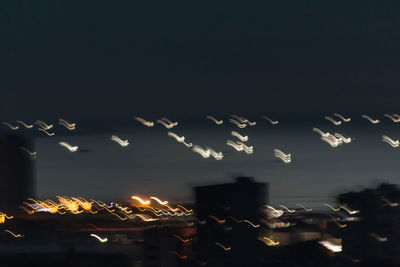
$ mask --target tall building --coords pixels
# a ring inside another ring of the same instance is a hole
[[[260,210],[267,202],[267,196],[268,184],[254,182],[250,177],[238,177],[235,183],[233,183],[195,187],[196,199],[196,205],[197,217],[199,221],[198,236],[197,258],[209,266],[259,266],[259,256],[262,250],[262,244],[258,239],[257,241],[260,222]]]
[[[33,163],[36,156],[32,150],[32,147],[29,141],[19,136],[5,136],[0,138],[0,211],[8,212],[11,209],[17,208],[27,197],[33,196],[34,190]]]

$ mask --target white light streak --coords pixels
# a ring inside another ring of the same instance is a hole
[[[280,159],[285,163],[290,163],[292,161],[290,152],[289,154],[285,154],[285,153],[278,149],[274,149],[274,156]]]
[[[273,125],[275,125],[279,123],[279,121],[278,120],[274,121],[268,117],[267,116],[263,116],[261,117],[267,120]]]
[[[349,118],[345,118],[345,117],[338,113],[334,113],[334,115],[338,117],[344,121],[345,122],[350,122],[351,120],[350,116]]]
[[[333,118],[329,116],[325,116],[324,118],[329,121],[333,123],[335,125],[341,125],[342,122],[341,121],[337,121],[333,119]]]
[[[90,236],[95,238],[102,243],[104,243],[108,241],[108,239],[106,238],[102,238],[95,234],[91,234]]]
[[[382,136],[382,141],[383,141],[389,144],[393,147],[399,147],[400,143],[399,140],[394,140],[389,137],[385,135]]]
[[[134,119],[140,122],[144,125],[148,127],[152,127],[154,126],[154,122],[148,121],[147,121],[144,119],[140,117],[134,117]]]
[[[208,115],[207,114],[206,118],[212,120],[215,124],[219,125],[223,124],[223,120],[218,120],[212,116]]]
[[[372,123],[372,124],[376,124],[380,122],[380,120],[376,119],[375,120],[368,116],[363,114],[362,116],[361,114],[361,117],[366,119]]]
[[[78,146],[73,146],[66,142],[59,142],[59,145],[64,147],[66,148],[71,152],[76,152],[78,150]]]
[[[243,136],[236,132],[237,131],[233,131],[232,130],[231,135],[237,137],[239,139],[243,142],[249,141],[248,140],[248,136]]]
[[[113,135],[112,134],[111,139],[112,141],[117,142],[120,146],[125,147],[129,145],[129,144],[128,140],[123,140],[117,136]]]

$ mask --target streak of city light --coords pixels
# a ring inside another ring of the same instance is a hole
[[[190,242],[192,240],[189,238],[184,238],[176,234],[173,235],[173,236],[178,239],[184,243]]]
[[[4,232],[6,232],[10,234],[16,238],[21,238],[25,235],[20,234],[16,234],[11,231],[7,229],[5,229]]]
[[[328,203],[324,203],[324,205],[328,207],[334,211],[336,212],[340,210],[340,208],[335,208],[329,204]]]
[[[173,122],[167,118],[165,117],[164,117],[160,119],[166,122],[171,125],[176,126],[178,125],[178,122]]]
[[[173,132],[169,131],[168,133],[168,137],[169,136],[173,138],[178,142],[182,143],[187,147],[191,147],[194,145],[191,143],[186,143],[185,140],[185,136],[183,136],[179,137],[178,135]]]
[[[283,208],[290,213],[292,213],[296,211],[291,209],[290,209],[287,207],[283,205],[278,205]]]
[[[339,228],[343,228],[347,227],[347,224],[343,224],[339,223],[337,219],[332,216],[333,215],[328,214],[328,215],[331,219],[333,223],[334,222]]]
[[[231,131],[231,135],[237,137],[239,139],[243,142],[249,141],[248,140],[248,136],[243,136],[238,133],[235,131]]]
[[[392,115],[388,114],[384,114],[385,117],[387,117],[392,120],[392,121],[396,123],[400,122],[400,117],[397,117],[397,118]]]
[[[334,133],[334,136],[337,138],[342,140],[342,142],[346,143],[350,143],[354,140],[350,137],[346,137],[342,134],[338,133]]]
[[[122,221],[129,219],[127,218],[129,217],[123,217],[119,215],[116,213],[110,213],[115,216]]]
[[[379,242],[385,242],[389,239],[387,237],[383,237],[378,235],[375,233],[370,233],[370,237],[371,236],[376,240]]]
[[[230,251],[231,249],[230,245],[229,247],[227,246],[222,245],[220,242],[215,242],[215,246],[216,245],[220,247],[226,251]]]
[[[75,126],[76,128],[76,124],[74,123],[70,123],[63,119],[59,119],[59,124],[65,127],[69,130],[71,131],[76,129]]]
[[[393,147],[399,147],[400,143],[400,141],[398,140],[394,140],[388,136],[384,135],[382,135],[382,141],[383,141],[387,143]]]
[[[261,117],[267,120],[273,125],[275,125],[279,123],[279,121],[278,120],[274,121],[268,117],[267,116],[263,116]]]
[[[5,223],[5,219],[9,219],[8,220],[15,218],[12,216],[7,216],[7,214],[0,212],[0,224],[1,224]]]
[[[128,140],[123,140],[117,136],[116,135],[112,135],[111,138],[111,140],[119,144],[120,146],[125,147],[129,145],[129,144]]]
[[[148,205],[150,204],[150,200],[146,200],[146,201],[141,198],[137,196],[131,196],[131,200],[132,199],[139,201],[142,205]]]
[[[102,238],[97,235],[92,233],[91,235],[90,233],[90,236],[95,238],[102,243],[104,243],[108,241],[108,238],[104,237],[106,238]]]
[[[16,122],[21,124],[22,125],[26,128],[29,129],[33,128],[33,125],[32,124],[28,124],[20,120],[16,120]]]
[[[175,251],[170,252],[175,255],[182,260],[186,260],[188,257],[185,255],[181,255],[177,252]]]
[[[330,251],[330,252],[335,253],[342,252],[342,245],[338,245],[331,242],[327,240],[325,240],[317,242],[320,244]]]
[[[3,125],[8,126],[11,130],[15,131],[15,130],[19,129],[19,126],[13,126],[7,122],[2,122]]]
[[[284,212],[284,211],[280,209],[276,209],[273,207],[268,205],[264,206],[272,211],[272,214],[271,215],[276,218],[282,216]]]
[[[245,222],[252,226],[253,228],[257,228],[261,226],[259,224],[255,224],[250,221],[246,219],[244,219],[243,222]]]
[[[263,238],[259,238],[259,240],[263,241],[266,245],[271,246],[277,246],[281,243],[276,241],[275,241],[270,238],[266,237],[261,237]]]
[[[73,146],[66,142],[59,142],[59,145],[64,147],[68,149],[71,152],[75,152],[77,151],[79,147],[77,146]]]
[[[400,115],[398,114],[393,113],[392,115],[397,118],[400,119]]]
[[[234,118],[241,123],[247,123],[248,120],[244,118],[237,115],[232,115],[230,116]]]
[[[353,210],[351,209],[345,204],[346,205],[341,205],[340,208],[343,209],[351,215],[357,214],[361,211],[357,210]]]
[[[134,117],[134,119],[138,121],[144,125],[148,127],[152,127],[154,126],[154,122],[148,121],[147,121],[144,119],[140,117]]]
[[[152,218],[149,216],[145,214],[135,214],[133,215],[138,217],[143,221],[147,221],[145,222],[152,221],[156,221],[159,219]]]
[[[45,130],[46,129],[39,128],[38,130],[43,132],[47,134],[49,136],[54,136],[55,133],[50,133]]]
[[[186,211],[188,213],[192,213],[193,211],[193,209],[188,210],[188,208],[187,210],[184,206],[180,205],[177,205],[177,207],[179,207]]]
[[[206,150],[209,151],[210,155],[216,159],[217,160],[222,160],[224,156],[223,156],[222,152],[217,152],[213,149],[209,147],[206,147]]]
[[[156,201],[161,205],[167,205],[168,203],[168,201],[161,201],[159,198],[155,197],[150,197],[150,199],[152,199]]]
[[[244,220],[239,220],[235,218],[234,217],[229,215],[228,217],[235,221],[237,223],[242,223],[243,221]]]
[[[223,124],[223,120],[218,120],[212,116],[208,115],[207,114],[206,118],[212,120],[215,124],[219,125]]]
[[[318,128],[314,127],[312,130],[315,132],[316,132],[322,136],[320,137],[327,137],[331,134],[328,132],[324,132]]]
[[[340,114],[338,113],[334,113],[334,116],[336,116],[343,120],[345,122],[350,122],[351,120],[351,118],[350,117],[346,118]]]
[[[40,120],[36,120],[34,123],[36,125],[37,125],[43,129],[47,131],[48,130],[52,128],[53,126],[52,124],[48,124]]]
[[[332,147],[337,147],[343,143],[342,139],[341,138],[337,138],[334,136],[330,134],[327,137],[323,136],[322,135],[321,140],[327,143]]]
[[[380,120],[378,119],[373,119],[367,115],[363,115],[365,114],[361,115],[361,117],[366,119],[372,123],[372,124],[376,124],[380,122]]]
[[[226,220],[224,219],[222,220],[213,215],[211,215],[207,216],[215,220],[217,223],[222,224],[226,223]]]
[[[192,150],[197,153],[198,153],[204,158],[209,158],[211,154],[211,152],[210,151],[206,149],[206,150],[200,147],[201,146],[194,145],[193,149]]]
[[[30,158],[28,159],[35,160],[37,159],[37,154],[36,152],[32,152],[27,149],[28,148],[23,147],[19,148],[26,153],[25,154]]]
[[[229,122],[236,125],[236,126],[240,128],[244,128],[247,127],[247,124],[243,124],[238,121],[234,119],[229,119]]]
[[[399,206],[399,203],[397,202],[392,202],[385,198],[382,198],[382,202],[383,201],[389,205],[391,207],[395,207]]]
[[[227,144],[226,142],[227,145],[232,147],[237,151],[242,151],[244,150],[243,145],[240,145],[230,140],[227,140]]]
[[[174,125],[172,124],[166,123],[165,121],[161,120],[157,120],[156,122],[164,126],[165,128],[170,129],[174,127]]]
[[[252,154],[254,150],[253,147],[254,146],[248,146],[245,144],[239,141],[235,143],[237,143],[237,144],[242,146],[244,151],[246,152],[244,153],[251,154]]]
[[[285,154],[285,153],[278,149],[274,149],[274,156],[280,159],[285,163],[290,163],[292,161],[290,152],[289,154]]]
[[[329,116],[326,116],[324,117],[326,121],[327,120],[331,122],[335,125],[338,126],[336,125],[341,125],[342,121],[337,121],[333,119],[333,118]]]
[[[313,211],[312,210],[312,208],[307,208],[304,206],[300,204],[295,204],[298,206],[302,208],[307,212]]]

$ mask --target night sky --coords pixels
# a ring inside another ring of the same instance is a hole
[[[400,135],[399,126],[382,115],[387,112],[399,112],[399,65],[400,29],[399,10],[392,1],[354,3],[285,1],[171,3],[164,1],[7,1],[0,10],[0,78],[1,98],[0,113],[2,121],[26,120],[30,122],[39,119],[55,123],[59,117],[76,122],[79,127],[74,137],[61,128],[53,139],[35,134],[35,148],[38,152],[37,169],[38,193],[44,196],[78,193],[110,198],[128,196],[132,193],[148,192],[178,199],[191,197],[190,186],[203,183],[227,181],[236,174],[251,175],[262,181],[271,181],[271,197],[290,196],[323,196],[336,194],[342,190],[367,186],[380,179],[398,183],[398,152],[380,141],[383,133],[397,139]],[[153,120],[165,116],[181,122],[175,131],[203,146],[208,145],[226,153],[226,158],[219,162],[203,159],[169,137],[161,126],[146,128],[132,119],[134,115]],[[255,147],[255,155],[246,155],[235,152],[225,145],[233,125],[219,127],[204,119],[208,114],[227,119],[230,114],[242,115],[258,122],[256,127],[239,131],[248,134]],[[314,126],[356,137],[356,142],[333,149],[319,140],[319,136],[311,131]],[[356,122],[336,128],[322,118],[333,111],[351,115]],[[294,155],[293,163],[287,166],[273,158],[273,148],[279,148]],[[85,153],[67,153],[57,145],[60,140],[69,141],[89,150]],[[131,140],[131,145],[125,150],[109,140],[112,133]],[[359,118],[364,113],[379,117],[385,124],[373,125]],[[282,121],[276,128],[266,124],[260,115],[269,115]]]

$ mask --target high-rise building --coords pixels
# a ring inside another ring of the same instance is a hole
[[[32,147],[29,141],[19,136],[5,136],[0,138],[0,211],[5,211],[7,212],[11,209],[15,209],[28,197],[32,197],[34,192],[33,162],[37,155],[32,151]]]

